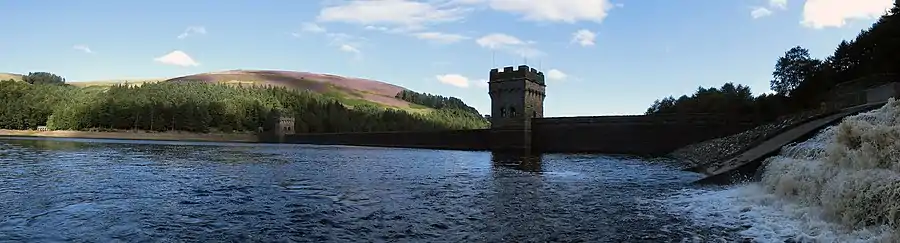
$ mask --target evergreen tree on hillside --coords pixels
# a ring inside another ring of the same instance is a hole
[[[420,93],[409,90],[403,90],[394,97],[411,103],[437,109],[458,109],[475,114],[479,114],[477,109],[467,105],[460,99],[453,97],[447,97],[425,93]]]
[[[65,79],[58,75],[46,72],[31,72],[22,77],[23,81],[30,84],[65,84]]]

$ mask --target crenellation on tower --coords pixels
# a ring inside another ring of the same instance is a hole
[[[509,66],[503,68],[502,72],[498,69],[492,69],[490,73],[489,88],[489,92],[492,101],[491,118],[492,127],[495,128],[527,126],[528,121],[533,118],[539,118],[543,117],[543,101],[545,97],[545,86],[543,73],[526,65],[520,65],[516,67]]]

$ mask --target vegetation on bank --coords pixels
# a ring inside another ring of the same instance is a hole
[[[477,110],[474,108],[465,104],[462,100],[454,97],[447,97],[425,93],[420,93],[409,90],[403,90],[394,97],[411,103],[435,109],[456,109],[475,114],[479,114]]]
[[[670,97],[654,101],[645,114],[668,114],[711,113],[729,116],[739,116],[752,115],[766,121],[771,121],[782,115],[789,114],[820,107],[822,102],[828,99],[831,91],[838,85],[867,77],[889,74],[900,74],[900,8],[900,0],[895,0],[893,8],[869,28],[860,32],[855,39],[842,41],[831,55],[821,60],[810,57],[808,50],[800,46],[792,47],[777,59],[770,84],[775,94],[764,94],[755,97],[751,95],[749,87],[729,83],[719,88],[700,88],[692,96],[684,95],[678,98]],[[861,80],[874,84],[879,80]]]
[[[386,108],[372,104],[355,104],[351,109],[340,103],[337,99],[316,93],[279,87],[242,87],[230,85],[188,82],[170,82],[150,83],[140,86],[118,85],[107,87],[77,87],[65,84],[60,76],[30,73],[26,78],[35,82],[0,81],[0,102],[7,105],[0,107],[0,129],[32,129],[43,126],[56,130],[118,129],[129,130],[207,132],[256,131],[260,126],[267,130],[272,129],[278,118],[284,116],[296,118],[295,131],[299,133],[391,131],[402,131],[487,128],[487,121],[479,114],[455,108],[438,109],[426,114],[416,114],[401,110]]]

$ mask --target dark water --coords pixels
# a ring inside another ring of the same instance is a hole
[[[715,230],[690,227],[680,218],[647,201],[688,186],[698,175],[675,170],[660,163],[636,158],[589,155],[547,155],[530,159],[473,152],[328,146],[147,142],[117,142],[98,140],[18,140],[0,140],[0,237],[1,241],[150,242],[164,241],[213,242],[530,242],[681,242],[687,238],[707,235]]]

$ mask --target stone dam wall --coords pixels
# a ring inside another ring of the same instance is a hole
[[[698,115],[694,116],[613,116],[548,118],[533,119],[528,130],[488,129],[409,132],[328,133],[286,135],[281,139],[267,138],[262,141],[308,144],[351,145],[385,147],[398,147],[461,150],[492,150],[498,144],[530,144],[530,151],[537,153],[598,153],[648,155],[663,155],[683,146],[710,139],[735,134],[754,127],[757,123],[751,120],[724,120],[716,116]]]
[[[489,150],[488,136],[490,130],[484,129],[475,129],[473,130],[422,131],[418,132],[375,132],[353,133],[329,133],[307,134],[285,135],[281,142],[286,143],[333,145],[346,145],[388,147],[422,148],[433,149],[462,150]],[[269,138],[262,141],[273,141],[273,138]]]
[[[577,153],[581,152],[592,153],[649,155],[664,155],[681,147],[698,142],[739,133],[755,126],[756,122],[749,119],[726,120],[716,116],[702,115],[695,116],[609,116],[548,118],[536,119],[532,121],[532,145],[534,150],[544,153]]]

